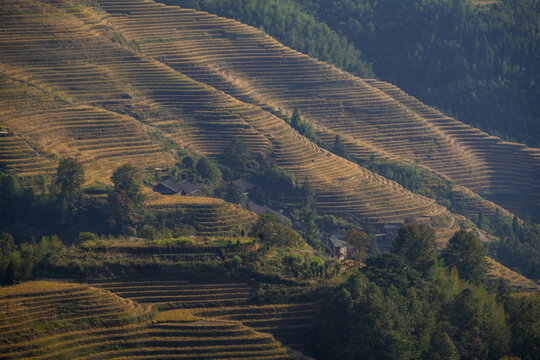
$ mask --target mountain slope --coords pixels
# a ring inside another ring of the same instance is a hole
[[[301,136],[284,121],[259,107],[242,102],[208,85],[195,81],[169,66],[139,52],[142,43],[132,41],[127,30],[118,25],[114,28],[108,25],[114,18],[99,10],[85,7],[70,7],[68,2],[44,2],[27,0],[22,2],[4,1],[3,7],[10,10],[2,12],[2,31],[10,35],[0,38],[0,60],[6,82],[17,82],[37,89],[55,100],[51,108],[63,104],[69,108],[82,106],[91,107],[95,113],[91,121],[100,121],[98,115],[115,113],[113,117],[125,119],[128,113],[147,126],[156,127],[179,144],[209,155],[219,154],[236,138],[247,143],[253,152],[273,151],[278,165],[293,173],[299,181],[309,181],[316,190],[316,205],[322,211],[381,221],[396,221],[408,217],[448,214],[446,210],[429,199],[411,193],[395,183],[368,171],[317,146]],[[73,118],[60,118],[53,126],[38,119],[44,131],[35,132],[29,125],[16,128],[18,133],[44,145],[45,149],[59,156],[64,154],[46,143],[52,138],[45,130],[52,127],[55,134],[64,133],[64,137],[53,143],[68,145],[87,138],[88,130],[78,134],[70,133]],[[114,7],[130,6],[133,14],[139,11],[149,16],[147,23],[156,24],[154,16],[159,15],[161,25],[146,30],[141,24],[136,24],[146,36],[160,38],[163,31],[170,32],[164,23],[171,8],[151,2],[113,2],[108,5],[104,1],[100,7],[113,13],[118,12]],[[2,125],[12,126],[25,123],[19,118],[28,119],[27,115],[14,113],[2,118]],[[168,163],[168,153],[158,152],[159,156],[143,156],[154,166]],[[257,30],[232,22],[248,39],[262,36]],[[207,36],[203,33],[186,29],[181,32],[183,38]],[[89,159],[90,167],[100,168],[106,162],[101,158]],[[230,24],[229,20],[212,17],[207,23],[213,27],[213,22]],[[192,10],[180,10],[198,18],[202,15]],[[124,131],[117,136],[125,140],[130,135]],[[242,33],[231,33],[231,38],[241,39]],[[197,25],[204,29],[206,22],[200,21]],[[138,157],[123,159],[138,162]],[[134,122],[130,129],[137,129]],[[84,153],[74,154],[82,158]],[[45,114],[46,119],[55,117]],[[100,152],[105,146],[98,146]]]
[[[412,161],[475,191],[519,214],[536,211],[539,198],[539,179],[537,174],[540,163],[540,150],[505,142],[446,116],[420,103],[388,83],[360,79],[285,47],[257,30],[234,21],[191,10],[164,6],[148,1],[100,1],[101,7],[115,15],[110,20],[127,39],[138,44],[142,52],[197,80],[211,85],[235,97],[283,114],[291,114],[294,108],[298,108],[307,120],[314,125],[319,134],[329,142],[338,134],[348,143],[351,153],[363,157],[373,154],[406,162]],[[155,27],[158,18],[160,26]]]

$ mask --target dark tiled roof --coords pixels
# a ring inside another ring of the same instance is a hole
[[[160,183],[161,186],[165,187],[175,193],[179,193],[183,192],[187,194],[188,194],[194,191],[202,189],[201,188],[201,186],[196,184],[191,183],[187,181],[183,181],[180,183],[176,183],[172,181],[168,179]]]
[[[344,240],[345,239],[345,235],[331,235],[329,238],[329,242],[335,247],[349,247],[350,245],[349,243]]]
[[[280,213],[264,205],[259,205],[251,201],[248,204],[248,208],[253,212],[258,215],[263,214],[270,214],[278,216],[282,215]]]
[[[246,190],[249,190],[257,187],[255,184],[244,178],[240,178],[242,179],[233,180],[232,183],[240,185]]]
[[[184,181],[177,185],[186,193],[188,194],[194,191],[203,189],[201,185],[191,183],[187,181]]]

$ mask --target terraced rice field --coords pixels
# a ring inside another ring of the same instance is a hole
[[[23,139],[5,130],[6,134],[0,134],[0,167],[8,171],[13,171],[18,173],[23,176],[36,175],[40,173],[48,173],[53,171],[56,167],[55,162],[50,159],[45,157],[40,154],[27,142]]]
[[[19,147],[21,142],[31,143],[35,148],[15,152],[7,146],[0,148],[0,155],[9,168],[24,176],[50,170],[55,162],[45,158],[77,157],[84,165],[90,179],[103,180],[109,177],[115,168],[126,163],[133,163],[144,169],[149,169],[173,164],[173,157],[151,141],[142,124],[132,117],[89,105],[74,105],[51,97],[46,93],[33,88],[26,88],[8,76],[0,76],[0,107],[3,111],[0,126],[7,127],[20,136]],[[33,158],[42,158],[37,164],[26,164],[21,155],[30,152]],[[10,145],[15,148],[17,144]]]
[[[540,151],[502,142],[434,111],[386,83],[360,79],[287,48],[252,27],[194,10],[171,7],[145,0],[99,1],[100,9],[71,5],[67,1],[8,0],[3,3],[0,44],[0,68],[6,83],[40,92],[42,114],[9,113],[0,122],[54,154],[73,154],[85,160],[92,177],[106,177],[119,162],[134,162],[148,168],[168,166],[173,158],[149,140],[144,131],[145,124],[156,127],[179,145],[206,155],[219,155],[235,138],[247,143],[253,152],[273,152],[278,165],[292,173],[299,182],[309,181],[316,191],[316,205],[321,213],[333,213],[380,222],[399,221],[406,217],[427,216],[447,216],[448,212],[429,199],[415,195],[398,185],[322,149],[298,134],[279,116],[290,115],[296,107],[328,144],[339,133],[351,154],[365,158],[373,154],[406,162],[414,162],[475,191],[484,192],[497,202],[514,210],[535,207],[539,187],[533,173],[539,167]],[[48,110],[60,104],[62,110]],[[106,130],[102,137],[98,132],[101,127]],[[35,122],[46,125],[36,129]]]
[[[150,321],[149,306],[144,307],[105,290],[78,284],[39,281],[3,288],[0,292],[0,359],[56,359],[60,358],[83,359],[229,359],[238,358],[261,359],[300,359],[301,355],[285,347],[270,334],[256,331],[238,321],[214,319],[182,314],[182,310],[159,312],[155,316],[156,320]],[[100,287],[108,288],[142,303],[158,304],[163,302],[148,295],[143,298],[135,295],[157,291],[165,297],[174,297],[174,301],[181,301],[181,305],[203,303],[207,305],[213,303],[205,298],[210,293],[237,304],[247,300],[245,289],[250,289],[244,284],[223,284],[189,285],[183,282],[166,282],[155,281],[131,283],[99,283]]]
[[[117,294],[122,297],[144,304],[176,304],[185,307],[201,307],[211,304],[225,305],[228,304],[244,304],[248,302],[252,295],[252,290],[248,284],[242,283],[202,284],[194,284],[188,281],[180,280],[163,281],[150,280],[146,281],[126,281],[100,282],[92,285],[108,290]]]
[[[5,73],[14,81],[30,84],[51,97],[55,96],[64,102],[80,106],[91,106],[94,113],[108,114],[120,121],[128,121],[125,115],[112,115],[128,108],[142,121],[156,127],[179,144],[208,155],[214,155],[223,151],[233,139],[237,138],[247,143],[253,152],[274,151],[279,165],[293,173],[299,181],[309,180],[316,190],[318,207],[321,212],[339,213],[360,218],[368,217],[376,221],[400,220],[405,216],[435,216],[447,213],[445,209],[438,206],[431,200],[412,194],[397,184],[375,175],[318,147],[301,136],[281,119],[261,108],[240,101],[206,84],[195,81],[164,63],[147,56],[142,56],[131,48],[110,40],[116,34],[121,34],[129,45],[132,40],[123,29],[110,27],[116,18],[94,9],[86,8],[82,11],[70,8],[68,4],[61,10],[39,1],[24,0],[21,5],[27,7],[23,17],[19,16],[12,2],[7,1],[6,6],[10,5],[10,11],[4,14],[3,29],[11,35],[0,41],[0,57]],[[89,162],[99,172],[105,159],[89,157]],[[34,15],[44,8],[55,16],[45,18]],[[150,153],[142,156],[157,166],[160,162]],[[77,145],[63,140],[58,142],[71,150]],[[32,136],[31,131],[21,126],[22,136]],[[119,6],[134,6],[138,3],[113,2]],[[61,123],[65,128],[70,120],[53,121],[53,124]],[[108,151],[107,146],[97,145],[96,151]],[[38,137],[44,142],[50,137],[41,133]],[[46,55],[36,51],[35,48],[45,48]],[[129,137],[124,133],[120,132],[116,138]],[[38,28],[47,28],[45,32],[32,31]],[[257,31],[249,29],[249,33],[259,36]],[[153,2],[144,5],[157,6]],[[104,2],[101,7],[108,9]],[[125,143],[134,143],[126,139]]]
[[[202,12],[157,4],[148,0],[125,0],[119,1],[99,0],[101,7],[113,16],[108,19],[128,40],[137,42],[142,52],[195,79],[233,96],[279,114],[291,114],[296,107],[330,146],[338,133],[343,139],[350,154],[365,159],[372,154],[405,162],[413,162],[489,198],[514,211],[531,210],[540,197],[539,178],[535,175],[540,163],[540,150],[502,141],[444,115],[412,98],[394,86],[381,81],[360,79],[285,47],[252,27]]]
[[[290,322],[285,321],[285,317],[294,318],[293,313],[301,313],[300,305],[280,305],[273,307],[256,307],[246,305],[252,296],[252,290],[248,284],[238,283],[220,283],[196,284],[180,280],[162,281],[151,280],[147,281],[131,281],[101,282],[93,285],[111,291],[121,296],[137,302],[160,307],[181,307],[181,309],[159,311],[152,324],[150,334],[154,339],[147,343],[143,340],[142,349],[112,352],[104,355],[121,358],[135,355],[139,358],[187,358],[191,359],[208,358],[292,359],[301,358],[302,355],[282,346],[274,337],[273,333],[285,335],[291,331]],[[306,330],[314,316],[312,309],[305,312],[303,322],[296,330]],[[267,322],[259,320],[259,325],[248,322],[247,317],[256,317],[255,313],[259,314],[260,319],[267,317]],[[225,316],[226,313],[235,313],[237,316]],[[239,315],[243,311],[245,318]],[[273,312],[273,316],[265,315]]]
[[[39,281],[1,288],[0,294],[0,359],[43,359],[64,358],[87,353],[97,352],[106,347],[107,341],[121,335],[139,331],[143,319],[148,315],[148,311],[140,305],[105,291],[85,285],[56,282]]]
[[[209,317],[214,319],[239,321],[243,324],[257,331],[274,334],[275,338],[292,348],[301,351],[306,351],[309,347],[308,342],[310,329],[313,324],[317,311],[314,304],[307,304],[299,303],[297,304],[290,304],[251,306],[221,307],[214,309],[194,309],[192,313],[199,316]]]
[[[165,218],[170,215],[175,222],[180,218],[189,219],[189,223],[193,224],[198,235],[239,235],[248,233],[251,225],[255,223],[257,216],[253,213],[234,204],[228,203],[220,199],[201,197],[160,195],[158,193],[146,191],[147,196],[146,205],[150,209],[156,214],[162,214]]]
[[[540,294],[540,286],[533,281],[508,268],[494,260],[490,258],[487,258],[490,268],[488,272],[488,280],[494,281],[501,277],[509,281],[509,284],[517,290],[520,291],[530,293]]]

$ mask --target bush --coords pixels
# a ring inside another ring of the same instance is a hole
[[[147,240],[154,240],[156,236],[156,232],[154,228],[150,225],[144,225],[138,233],[139,236]]]
[[[98,235],[91,232],[80,232],[74,243],[76,245],[80,245],[86,242],[94,241],[98,239],[99,238]]]

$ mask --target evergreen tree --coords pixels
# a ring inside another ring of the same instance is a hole
[[[12,235],[4,232],[0,236],[0,260],[3,259],[7,258],[11,252],[15,251],[17,248],[16,246]]]
[[[299,112],[298,108],[294,108],[293,114],[291,118],[291,126],[296,129],[299,127],[301,120],[300,112]]]
[[[346,159],[348,159],[349,158],[347,152],[341,139],[339,135],[336,135],[335,140],[333,145],[332,150],[333,153]]]
[[[9,262],[5,273],[3,285],[11,285],[16,284],[17,280],[16,270],[15,268],[15,264],[13,260],[10,260]]]
[[[126,233],[127,227],[132,225],[138,221],[137,218],[143,204],[144,197],[142,193],[142,183],[138,169],[131,165],[123,165],[116,169],[112,176],[113,189],[108,198],[111,211],[111,216],[110,220],[113,225],[120,225],[123,233]]]
[[[73,158],[65,158],[60,161],[54,182],[54,188],[56,192],[58,207],[64,216],[71,217],[76,210],[80,201],[82,192],[82,185],[84,182],[84,170],[81,163],[77,160]]]
[[[486,275],[488,268],[488,264],[486,258],[487,252],[483,245],[474,232],[462,230],[460,230],[451,238],[446,249],[443,252],[443,258],[447,266],[451,267],[455,266],[461,277],[476,284],[483,283],[486,279]]]
[[[391,252],[402,256],[409,261],[412,266],[421,272],[426,273],[434,264],[437,258],[437,254],[435,250],[435,234],[434,229],[427,225],[411,224],[407,224],[400,228],[397,236],[393,241]]]

